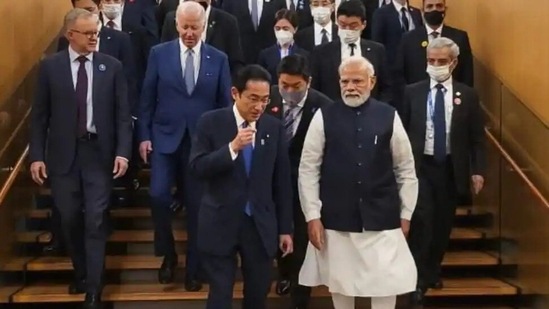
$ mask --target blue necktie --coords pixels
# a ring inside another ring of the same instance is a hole
[[[249,177],[251,169],[253,154],[253,144],[251,143],[241,150],[242,156],[243,156],[246,173]],[[245,207],[245,212],[248,216],[252,216],[252,211],[250,202],[248,201]],[[242,126],[244,128],[248,127],[248,123],[244,122]]]
[[[185,66],[184,79],[188,94],[191,95],[194,89],[195,85],[195,74],[194,61],[193,50],[188,48],[187,53],[187,57],[185,62]]]
[[[444,162],[446,158],[447,153],[446,148],[446,121],[445,116],[444,87],[441,83],[436,85],[437,90],[435,100],[434,114],[433,118],[434,126],[434,157],[436,161],[440,162]]]

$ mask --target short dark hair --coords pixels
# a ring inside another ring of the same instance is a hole
[[[358,0],[351,0],[347,1],[342,1],[337,10],[337,17],[341,16],[354,17],[358,17],[363,21],[365,21],[366,17],[366,9],[362,2]]]
[[[98,6],[99,6],[101,2],[101,0],[91,0]],[[79,0],[71,0],[72,6],[74,7],[77,1],[81,1]]]
[[[271,77],[269,72],[259,65],[253,64],[252,65],[248,65],[240,69],[235,75],[233,79],[233,86],[237,89],[239,93],[242,93],[246,88],[248,81],[262,81],[267,82],[270,86],[271,82]]]
[[[275,14],[275,19],[274,23],[276,24],[279,20],[285,19],[289,21],[292,26],[297,29],[299,24],[298,20],[298,16],[296,12],[294,11],[289,10],[285,9],[279,9]]]
[[[283,58],[280,62],[277,68],[277,75],[279,76],[282,74],[294,75],[298,75],[308,82],[311,75],[309,66],[308,59],[302,55],[298,54],[292,54],[294,55],[289,55]]]

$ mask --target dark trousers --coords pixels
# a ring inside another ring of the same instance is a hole
[[[171,190],[178,177],[177,174],[182,175],[184,189],[181,193],[182,203],[187,207],[187,230],[188,234],[187,257],[186,263],[187,269],[187,277],[194,280],[198,274],[200,262],[196,246],[197,232],[198,209],[201,195],[201,187],[199,182],[190,175],[188,164],[191,146],[191,136],[187,133],[177,150],[173,153],[166,154],[153,151],[151,155],[151,176],[150,193],[152,205],[152,215],[155,227],[155,254],[158,256],[176,256],[174,238],[172,230],[172,221],[174,213],[170,206],[173,200]]]
[[[267,296],[270,289],[271,281],[272,264],[274,257],[268,256],[252,217],[248,216],[244,212],[238,237],[238,243],[233,252],[226,256],[218,256],[207,254],[203,254],[203,267],[209,283],[209,291],[206,309],[232,309],[233,289],[237,267],[237,252],[240,256],[242,265],[241,268],[244,280],[244,292],[243,309],[266,309],[266,304]]]
[[[52,192],[55,205],[59,213],[60,224],[67,248],[73,264],[76,280],[86,279],[86,293],[97,293],[101,291],[105,257],[105,250],[108,231],[106,221],[108,215],[107,210],[109,204],[112,187],[112,170],[108,169],[101,160],[100,146],[96,140],[78,142],[75,160],[69,173],[62,175],[50,174]],[[84,207],[84,214],[81,208]]]
[[[282,252],[279,250],[277,258],[277,262],[279,274],[279,279],[291,280],[292,287],[290,292],[292,301],[292,307],[307,308],[310,300],[311,288],[309,287],[298,285],[299,273],[305,257],[309,239],[308,238],[308,232],[307,223],[298,200],[294,202],[294,252],[286,257],[282,258]]]
[[[457,193],[453,173],[452,161],[449,155],[445,163],[436,162],[433,157],[425,155],[422,159],[420,168],[418,172],[419,184],[419,191],[418,202],[412,218],[411,224],[409,245],[415,260],[418,271],[418,287],[425,288],[440,280],[441,264],[448,245],[455,215],[457,203]]]

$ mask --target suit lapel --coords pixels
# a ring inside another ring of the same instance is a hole
[[[450,129],[450,134],[455,131],[456,122],[457,114],[461,112],[462,108],[461,106],[463,89],[461,88],[460,84],[454,81],[453,80],[453,84],[452,105],[453,107],[452,111]]]
[[[383,10],[387,9],[390,15],[390,20],[394,28],[402,30],[403,32],[403,28],[400,21],[400,14],[397,10],[395,6],[392,4],[385,7],[379,9],[381,10]]]
[[[261,116],[256,123],[256,129],[254,149],[252,157],[252,165],[250,173],[250,180],[261,166],[262,150],[263,152],[264,145],[269,136],[268,135],[264,136],[264,130],[262,118]]]
[[[103,59],[98,53],[94,53],[93,57],[92,68],[92,105],[94,111],[99,111],[98,103],[102,101],[99,97],[100,92],[101,94],[101,89],[103,89],[102,84],[103,79],[102,76],[107,70],[112,69],[108,67],[103,63]],[[95,115],[96,113],[92,114]]]
[[[210,56],[209,53],[209,49],[206,44],[202,43],[200,53],[200,65],[198,74],[198,78],[196,80],[195,86],[191,95],[196,92],[198,87],[200,86],[201,82],[204,78],[206,73],[206,67],[209,63]]]
[[[112,38],[109,34],[104,31],[100,33],[101,40],[100,41],[99,51],[102,53],[110,55],[114,55],[113,50],[113,43]]]
[[[183,79],[183,75],[181,59],[180,55],[181,53],[179,42],[179,38],[172,41],[170,57],[172,59],[168,59],[169,63],[174,64],[169,66],[172,68],[172,73],[178,87],[187,95],[187,90]]]
[[[62,63],[59,68],[61,72],[61,76],[66,76],[68,80],[62,84],[69,89],[65,93],[70,94],[70,100],[67,100],[70,102],[69,106],[74,108],[76,114],[76,96],[75,89],[76,85],[74,83],[72,76],[71,63],[70,56],[67,49],[64,50],[64,55]]]
[[[338,33],[338,29],[337,25],[333,22],[332,25],[332,41],[338,40],[339,38]],[[314,46],[314,41],[313,44]]]
[[[329,72],[338,72],[338,68],[341,62],[342,55],[341,52],[341,43],[338,39],[333,45],[332,47],[333,49],[331,54],[335,55],[333,57],[329,57],[329,61],[331,62],[333,69]]]
[[[277,86],[273,87],[271,91],[273,91],[271,103],[268,106],[269,110],[268,113],[273,116],[279,119],[282,119],[283,112],[283,108],[282,99],[279,92],[279,88]]]
[[[216,13],[214,8],[211,8],[210,15],[208,21],[206,36],[206,43],[210,44],[211,41],[216,28]]]
[[[301,116],[301,118],[294,136],[293,140],[295,140],[297,136],[305,136],[308,129],[310,123],[314,114],[318,108],[318,105],[314,102],[311,94],[311,90],[310,89],[307,95],[307,99],[305,100]]]
[[[419,122],[418,127],[423,129],[420,136],[425,137],[426,132],[427,114],[427,109],[428,97],[430,93],[430,84],[429,79],[422,84],[421,90],[419,94],[416,98],[417,101],[415,102],[414,106],[417,110],[415,113],[420,117],[416,120]],[[423,143],[422,149],[425,147]],[[424,143],[424,138],[422,140]]]

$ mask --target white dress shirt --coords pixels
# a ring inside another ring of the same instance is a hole
[[[343,60],[351,56],[351,52],[352,48],[348,44],[341,42],[341,60]],[[360,56],[362,55],[361,48],[361,42],[360,38],[353,44],[355,44],[354,51],[354,55],[356,56]]]
[[[238,129],[242,129],[243,125],[246,121],[240,114],[235,104],[234,103],[233,108],[233,113],[235,117],[236,124]],[[233,161],[238,157],[238,152],[234,151],[231,147],[231,146],[230,142],[228,147]],[[256,122],[254,121],[255,122],[251,122],[247,125],[254,130],[256,129]],[[252,140],[252,147],[255,147],[255,133],[254,136]]]
[[[426,105],[427,110],[425,143],[424,154],[429,155],[434,155],[434,124],[433,119],[436,96],[437,91],[436,86],[438,82],[434,80],[431,80],[430,85],[430,92],[428,96],[428,101]],[[453,85],[452,78],[451,78],[442,83],[444,90],[445,120],[446,130],[446,144],[447,154],[451,154],[450,147],[450,133],[453,109]]]
[[[315,46],[317,46],[321,44],[322,40],[322,30],[325,29],[328,40],[330,43],[332,40],[332,21],[331,21],[324,27],[323,27],[316,23],[314,23],[314,36]]]
[[[85,64],[85,67],[88,81],[87,100],[86,98],[87,110],[87,121],[86,123],[87,131],[91,133],[96,133],[96,129],[93,120],[93,60],[93,53],[89,53],[89,54],[85,56],[88,60]],[[80,62],[76,59],[81,56],[69,45],[68,49],[71,67],[72,78],[73,84],[74,89],[76,90],[77,79]]]
[[[204,30],[201,37],[202,41],[206,42],[207,33],[209,26],[209,19],[211,11],[211,5],[208,5],[208,7],[205,12],[205,18],[206,22]]]
[[[263,8],[264,3],[262,2],[265,0],[248,0],[248,6],[250,14],[251,17],[252,9],[252,1],[257,1],[258,13],[258,25],[260,24]],[[227,1],[232,1],[230,0],[229,0]]]
[[[443,25],[436,29],[432,29],[429,25],[426,24],[427,35],[428,37],[429,42],[430,42],[434,39],[433,32],[435,32],[435,30],[438,34],[438,37],[441,37],[442,35]]]
[[[297,105],[292,112],[294,113],[294,121],[292,125],[293,126],[292,131],[292,135],[295,136],[295,134],[299,125],[302,116],[304,104],[307,98],[308,94],[308,92],[307,92],[304,97]],[[290,108],[288,103],[283,100],[282,99],[283,107],[283,115],[285,115],[289,108]]]
[[[414,21],[410,12],[410,9],[407,4],[405,5],[404,6],[394,0],[392,2],[399,15],[399,20],[401,24],[402,27],[404,27],[403,23],[402,22],[402,8],[406,8],[406,17],[408,18],[409,24],[409,29],[406,30],[409,31],[416,29],[415,28],[415,26]]]
[[[323,115],[321,110],[318,110],[313,117],[308,130],[304,143],[299,169],[299,180],[298,185],[301,204],[304,215],[307,222],[321,217],[322,202],[320,198],[320,189],[321,169],[326,140],[325,136]],[[410,220],[416,205],[418,194],[418,181],[415,172],[414,160],[410,143],[408,136],[397,113],[395,113],[393,124],[393,134],[390,141],[390,145],[393,164],[393,170],[399,190],[399,194],[401,202],[401,207],[400,218]]]
[[[198,77],[199,75],[200,67],[201,51],[201,47],[202,43],[199,39],[197,43],[192,49],[193,53],[194,73],[195,85],[197,82]],[[189,52],[189,48],[183,44],[182,40],[180,39],[179,38],[180,52],[180,58],[182,70],[182,71],[184,75],[185,70],[186,60],[188,56]]]

